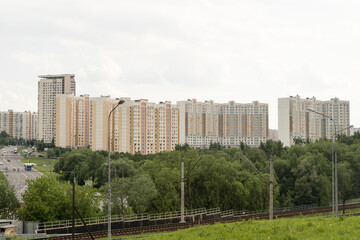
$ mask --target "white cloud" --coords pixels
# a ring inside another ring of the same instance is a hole
[[[203,0],[167,1],[163,0],[103,1],[86,0],[76,1],[62,0],[40,1],[3,0],[0,4],[0,32],[4,33],[0,39],[0,65],[1,69],[0,84],[0,110],[37,110],[37,74],[76,73],[78,94],[89,93],[93,96],[103,95],[126,96],[133,98],[147,98],[151,101],[169,100],[174,101],[195,98],[201,100],[212,99],[219,102],[234,100],[238,102],[249,102],[256,100],[270,104],[270,128],[277,128],[277,98],[298,94],[304,97],[315,96],[319,99],[329,99],[334,96],[351,101],[351,123],[358,127],[360,115],[356,110],[360,104],[357,94],[359,87],[359,34],[360,15],[358,15],[359,3],[355,1],[327,1],[323,0],[305,1],[267,1]]]

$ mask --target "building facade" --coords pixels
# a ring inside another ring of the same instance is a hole
[[[283,142],[285,146],[291,146],[294,142],[294,138],[305,140],[315,141],[321,138],[326,138],[331,139],[335,131],[334,130],[333,121],[338,132],[343,129],[347,130],[340,132],[349,136],[351,130],[347,129],[350,125],[349,101],[345,101],[334,98],[328,101],[323,101],[317,100],[315,97],[302,99],[300,96],[290,97],[278,99],[278,139]],[[322,114],[317,114],[306,109],[308,108],[312,109]]]
[[[56,138],[56,99],[57,95],[62,94],[76,94],[75,74],[61,74],[59,75],[39,75],[40,80],[38,82],[38,103],[39,125],[39,139],[45,141],[43,142],[49,143]]]
[[[269,139],[274,141],[278,141],[278,130],[274,129],[269,129]]]
[[[128,98],[121,98],[126,101],[117,107],[113,112],[110,119],[110,149],[111,151],[147,154],[174,150],[175,146],[179,143],[178,124],[179,111],[177,106],[172,105],[171,102],[150,103],[147,99],[142,99],[133,101]],[[75,148],[90,147],[94,150],[108,150],[108,120],[109,112],[116,106],[120,99],[111,99],[110,96],[92,97],[88,95],[83,95],[76,97],[71,94],[66,94],[57,96],[56,127],[56,146]]]
[[[238,147],[242,143],[252,146],[259,146],[261,142],[265,142],[268,138],[268,104],[260,103],[256,101],[246,104],[235,103],[234,100],[224,104],[215,103],[212,101],[199,102],[195,99],[184,101],[179,101],[178,104],[180,111],[180,144],[188,143],[192,147],[201,148],[205,148],[209,147],[211,142],[216,142],[228,147]]]
[[[4,131],[12,137],[20,139],[21,138],[27,140],[38,139],[38,114],[34,112],[29,111],[19,112],[15,112],[11,109],[6,112],[0,112],[0,132]]]

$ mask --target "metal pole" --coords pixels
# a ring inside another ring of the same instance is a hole
[[[337,158],[336,141],[336,126],[334,121],[335,138],[334,136],[334,156],[335,154],[334,158],[336,159],[334,159],[335,165],[334,163],[335,173],[335,207],[336,217],[338,217],[338,187],[337,170]]]
[[[111,240],[111,184],[110,186],[111,178],[110,160],[110,122],[111,112],[109,113],[108,122],[108,240]]]
[[[333,135],[332,144],[332,153],[331,151],[332,157],[331,156],[332,161],[331,165],[332,171],[332,216],[335,217],[335,193],[334,176],[334,137]]]
[[[184,158],[181,154],[181,219],[180,223],[185,223],[184,212]]]
[[[73,192],[72,207],[72,239],[74,240],[75,238],[75,182],[76,180],[74,175],[73,184]]]
[[[306,110],[310,111],[330,119],[332,121],[334,128],[334,135],[333,140],[332,148],[333,150],[333,145],[335,145],[334,155],[332,149],[332,201],[333,217],[335,212],[335,216],[338,217],[338,213],[337,188],[337,162],[336,143],[336,126],[335,122],[333,118],[320,112],[315,111],[315,110],[310,108],[306,108]]]
[[[270,158],[270,190],[269,207],[269,220],[273,220],[273,153]]]
[[[110,159],[110,120],[111,114],[119,105],[124,103],[125,102],[124,100],[120,100],[116,106],[110,111],[108,118],[108,240],[111,240],[111,183],[111,176]]]

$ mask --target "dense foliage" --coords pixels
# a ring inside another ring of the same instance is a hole
[[[41,178],[27,180],[28,188],[23,195],[23,200],[26,206],[20,210],[20,218],[27,221],[39,221],[43,222],[56,220],[69,219],[72,217],[72,200],[73,188],[72,184],[66,183],[60,183],[53,177],[44,174]],[[96,196],[96,191],[92,187],[76,185],[75,193],[76,191],[75,205],[82,217],[98,216],[101,212],[99,206],[100,199]]]
[[[14,138],[9,135],[4,131],[3,130],[0,134],[0,147],[2,148],[3,146],[12,145],[16,145],[18,142],[18,140]]]
[[[251,210],[259,210],[268,208],[269,189],[268,184],[251,166],[243,156],[249,159],[265,177],[269,179],[269,159],[273,154],[275,175],[275,206],[289,206],[315,203],[321,205],[328,205],[331,201],[331,160],[332,142],[328,140],[321,140],[313,143],[301,141],[289,148],[283,147],[281,142],[267,141],[257,148],[250,148],[243,144],[238,148],[225,148],[218,144],[212,144],[209,149],[196,150],[186,146],[177,146],[175,151],[147,155],[120,153],[111,153],[111,175],[113,187],[113,208],[114,213],[145,212],[162,212],[180,210],[180,169],[181,155],[185,158],[185,205],[188,209],[204,207],[208,208],[219,207],[223,210],[231,209],[238,210],[246,209]],[[92,180],[95,186],[100,188],[105,197],[107,189],[107,154],[104,150],[95,152],[88,149],[78,149],[61,155],[56,171],[62,171],[65,180],[71,180],[71,175],[75,173],[80,184],[84,184],[86,180]],[[350,137],[340,136],[337,143],[338,174],[339,188],[339,199],[343,202],[348,199],[360,196],[360,175],[355,173],[360,172],[360,134]],[[133,200],[136,195],[142,196],[142,203],[138,205],[139,200]]]
[[[18,207],[19,209],[20,205],[20,204],[15,194],[15,192],[14,187],[7,182],[1,171],[0,173],[0,219],[4,219],[11,218],[15,215]]]

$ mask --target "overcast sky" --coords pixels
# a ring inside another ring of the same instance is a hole
[[[37,111],[37,75],[71,73],[76,75],[77,95],[88,93],[92,96],[109,95],[113,97],[147,98],[152,102],[168,100],[174,102],[194,98],[201,101],[210,100],[221,103],[233,100],[240,103],[247,103],[256,100],[269,104],[270,128],[277,129],[277,98],[290,96],[315,97],[320,100],[328,100],[334,97],[350,101],[350,123],[360,128],[360,1],[312,0],[293,1],[285,0],[244,1],[240,0],[112,0],[101,1],[85,0],[23,0],[0,0],[0,111],[11,109],[18,111],[30,110]]]

